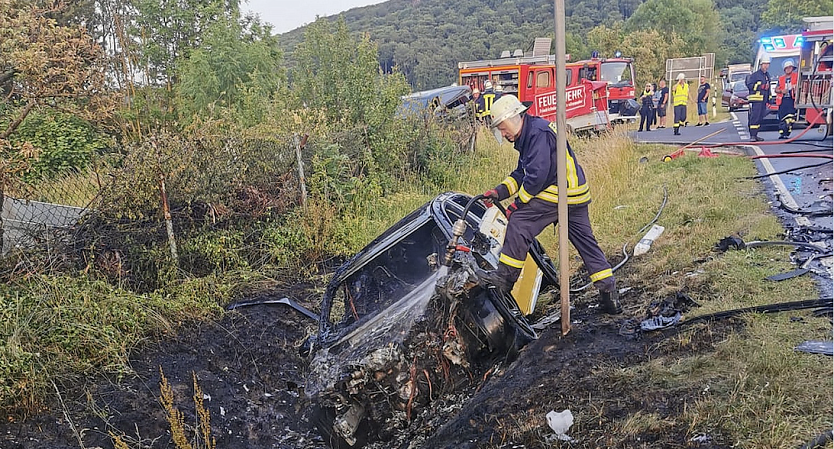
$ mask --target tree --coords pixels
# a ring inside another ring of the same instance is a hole
[[[243,25],[237,20],[223,19],[210,26],[199,47],[191,51],[190,56],[179,62],[178,78],[180,82],[176,85],[178,114],[186,124],[194,116],[210,116],[216,109],[227,108],[235,112],[238,117],[249,117],[249,122],[259,121],[268,104],[286,80],[281,65],[281,53],[269,27],[262,26],[258,20],[249,17]]]
[[[642,4],[627,22],[625,28],[627,32],[650,29],[655,29],[666,35],[674,33],[680,37],[686,46],[683,50],[685,56],[696,56],[706,52],[715,52],[723,41],[720,18],[715,8],[712,0],[691,0],[683,2],[678,0],[649,0]]]
[[[11,0],[0,0],[0,87],[4,94],[0,110],[0,140],[9,138],[32,110],[38,108],[49,107],[72,113],[91,120],[101,120],[113,113],[110,98],[105,90],[104,57],[101,47],[94,43],[83,27],[75,26],[60,26],[48,16],[53,10],[39,8],[23,1]]]
[[[830,16],[834,15],[834,4],[829,0],[769,0],[762,15],[762,20],[764,25],[780,29],[784,32],[796,32],[801,31],[803,23],[801,19],[805,17],[826,16]]]

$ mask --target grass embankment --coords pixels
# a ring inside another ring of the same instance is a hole
[[[683,289],[702,305],[696,314],[817,296],[812,280],[802,277],[778,283],[762,280],[767,275],[790,270],[789,248],[765,248],[716,254],[712,245],[729,234],[739,234],[746,239],[781,239],[782,228],[768,209],[759,183],[739,178],[754,174],[754,164],[742,157],[697,158],[693,153],[665,164],[659,161],[669,147],[633,144],[621,131],[596,139],[571,141],[590,180],[594,199],[590,211],[597,239],[611,260],[619,260],[624,242],[632,246],[641,236],[636,232],[655,216],[666,186],[669,200],[658,223],[667,229],[648,254],[632,260],[618,275],[620,286],[628,285],[641,294],[626,298],[627,312],[639,317],[644,305]],[[274,285],[269,272],[244,270],[180,281],[152,294],[140,295],[82,276],[20,275],[16,284],[3,287],[0,327],[0,404],[33,405],[52,389],[49,382],[105,369],[109,373],[124,372],[127,353],[145,339],[172,329],[182,320],[212,316],[236,293],[260,282]],[[795,324],[784,314],[745,317],[745,332],[729,337],[710,351],[684,356],[658,356],[647,364],[597,373],[648,389],[701,390],[705,393],[678,416],[661,418],[691,430],[695,434],[716,429],[744,447],[793,447],[831,425],[832,393],[830,359],[792,351],[793,346],[806,339],[830,339],[830,323],[807,312],[796,312],[804,321]],[[488,133],[481,133],[475,153],[437,154],[431,183],[405,179],[380,200],[363,203],[343,217],[333,216],[333,209],[315,203],[296,220],[317,229],[298,232],[299,239],[314,236],[321,251],[356,251],[397,220],[444,189],[480,193],[501,181],[515,167],[517,154],[507,142],[499,146]],[[622,435],[656,431],[659,423],[650,416],[627,416],[614,424]],[[547,231],[540,238],[556,260],[557,250],[555,233]],[[691,334],[701,326],[665,343],[674,348],[686,348]],[[572,271],[581,265],[572,247]]]

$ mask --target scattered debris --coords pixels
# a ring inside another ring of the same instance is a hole
[[[268,305],[281,304],[289,306],[314,321],[319,321],[319,315],[312,312],[302,306],[298,302],[286,297],[278,299],[266,297],[268,298],[258,298],[251,300],[242,301],[233,303],[226,306],[226,310],[232,310],[243,307],[258,305]]]
[[[664,232],[665,228],[662,226],[654,224],[650,229],[644,236],[635,246],[633,252],[633,256],[638,256],[644,254],[648,252],[653,242]]]
[[[673,326],[677,324],[681,320],[682,316],[680,312],[677,312],[676,314],[670,317],[666,317],[661,315],[650,318],[645,320],[640,323],[641,330],[646,331],[656,330],[665,328]]]
[[[571,427],[574,422],[574,419],[571,410],[567,409],[561,412],[550,411],[546,416],[549,427],[554,431],[554,437],[561,441],[573,442],[572,438],[566,434],[567,430]]]
[[[699,316],[682,321],[684,325],[712,321],[719,319],[729,318],[747,313],[768,313],[815,308],[832,308],[832,297],[809,300],[787,302],[736,309]]]
[[[820,341],[808,340],[810,341],[805,341],[795,347],[795,351],[805,352],[815,354],[821,354],[830,356],[834,355],[834,341]]]

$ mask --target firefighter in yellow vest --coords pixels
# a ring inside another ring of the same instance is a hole
[[[484,90],[482,95],[483,101],[483,107],[481,113],[484,120],[488,125],[491,121],[491,117],[490,112],[493,104],[496,99],[496,95],[493,89],[492,83],[489,79],[484,82]]]
[[[677,82],[672,90],[672,96],[674,111],[674,121],[673,125],[674,131],[674,135],[680,135],[679,127],[686,125],[687,107],[689,92],[689,88],[683,73],[679,73],[677,76]]]

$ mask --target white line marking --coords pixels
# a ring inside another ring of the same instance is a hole
[[[795,200],[788,190],[779,176],[774,174],[775,170],[769,159],[763,159],[758,159],[762,164],[765,170],[775,187],[779,196],[779,200],[791,209],[799,209],[799,207]],[[802,216],[798,216],[794,218],[798,225],[803,226],[811,226],[811,221],[806,217]],[[749,145],[757,155],[766,155],[757,145]]]

